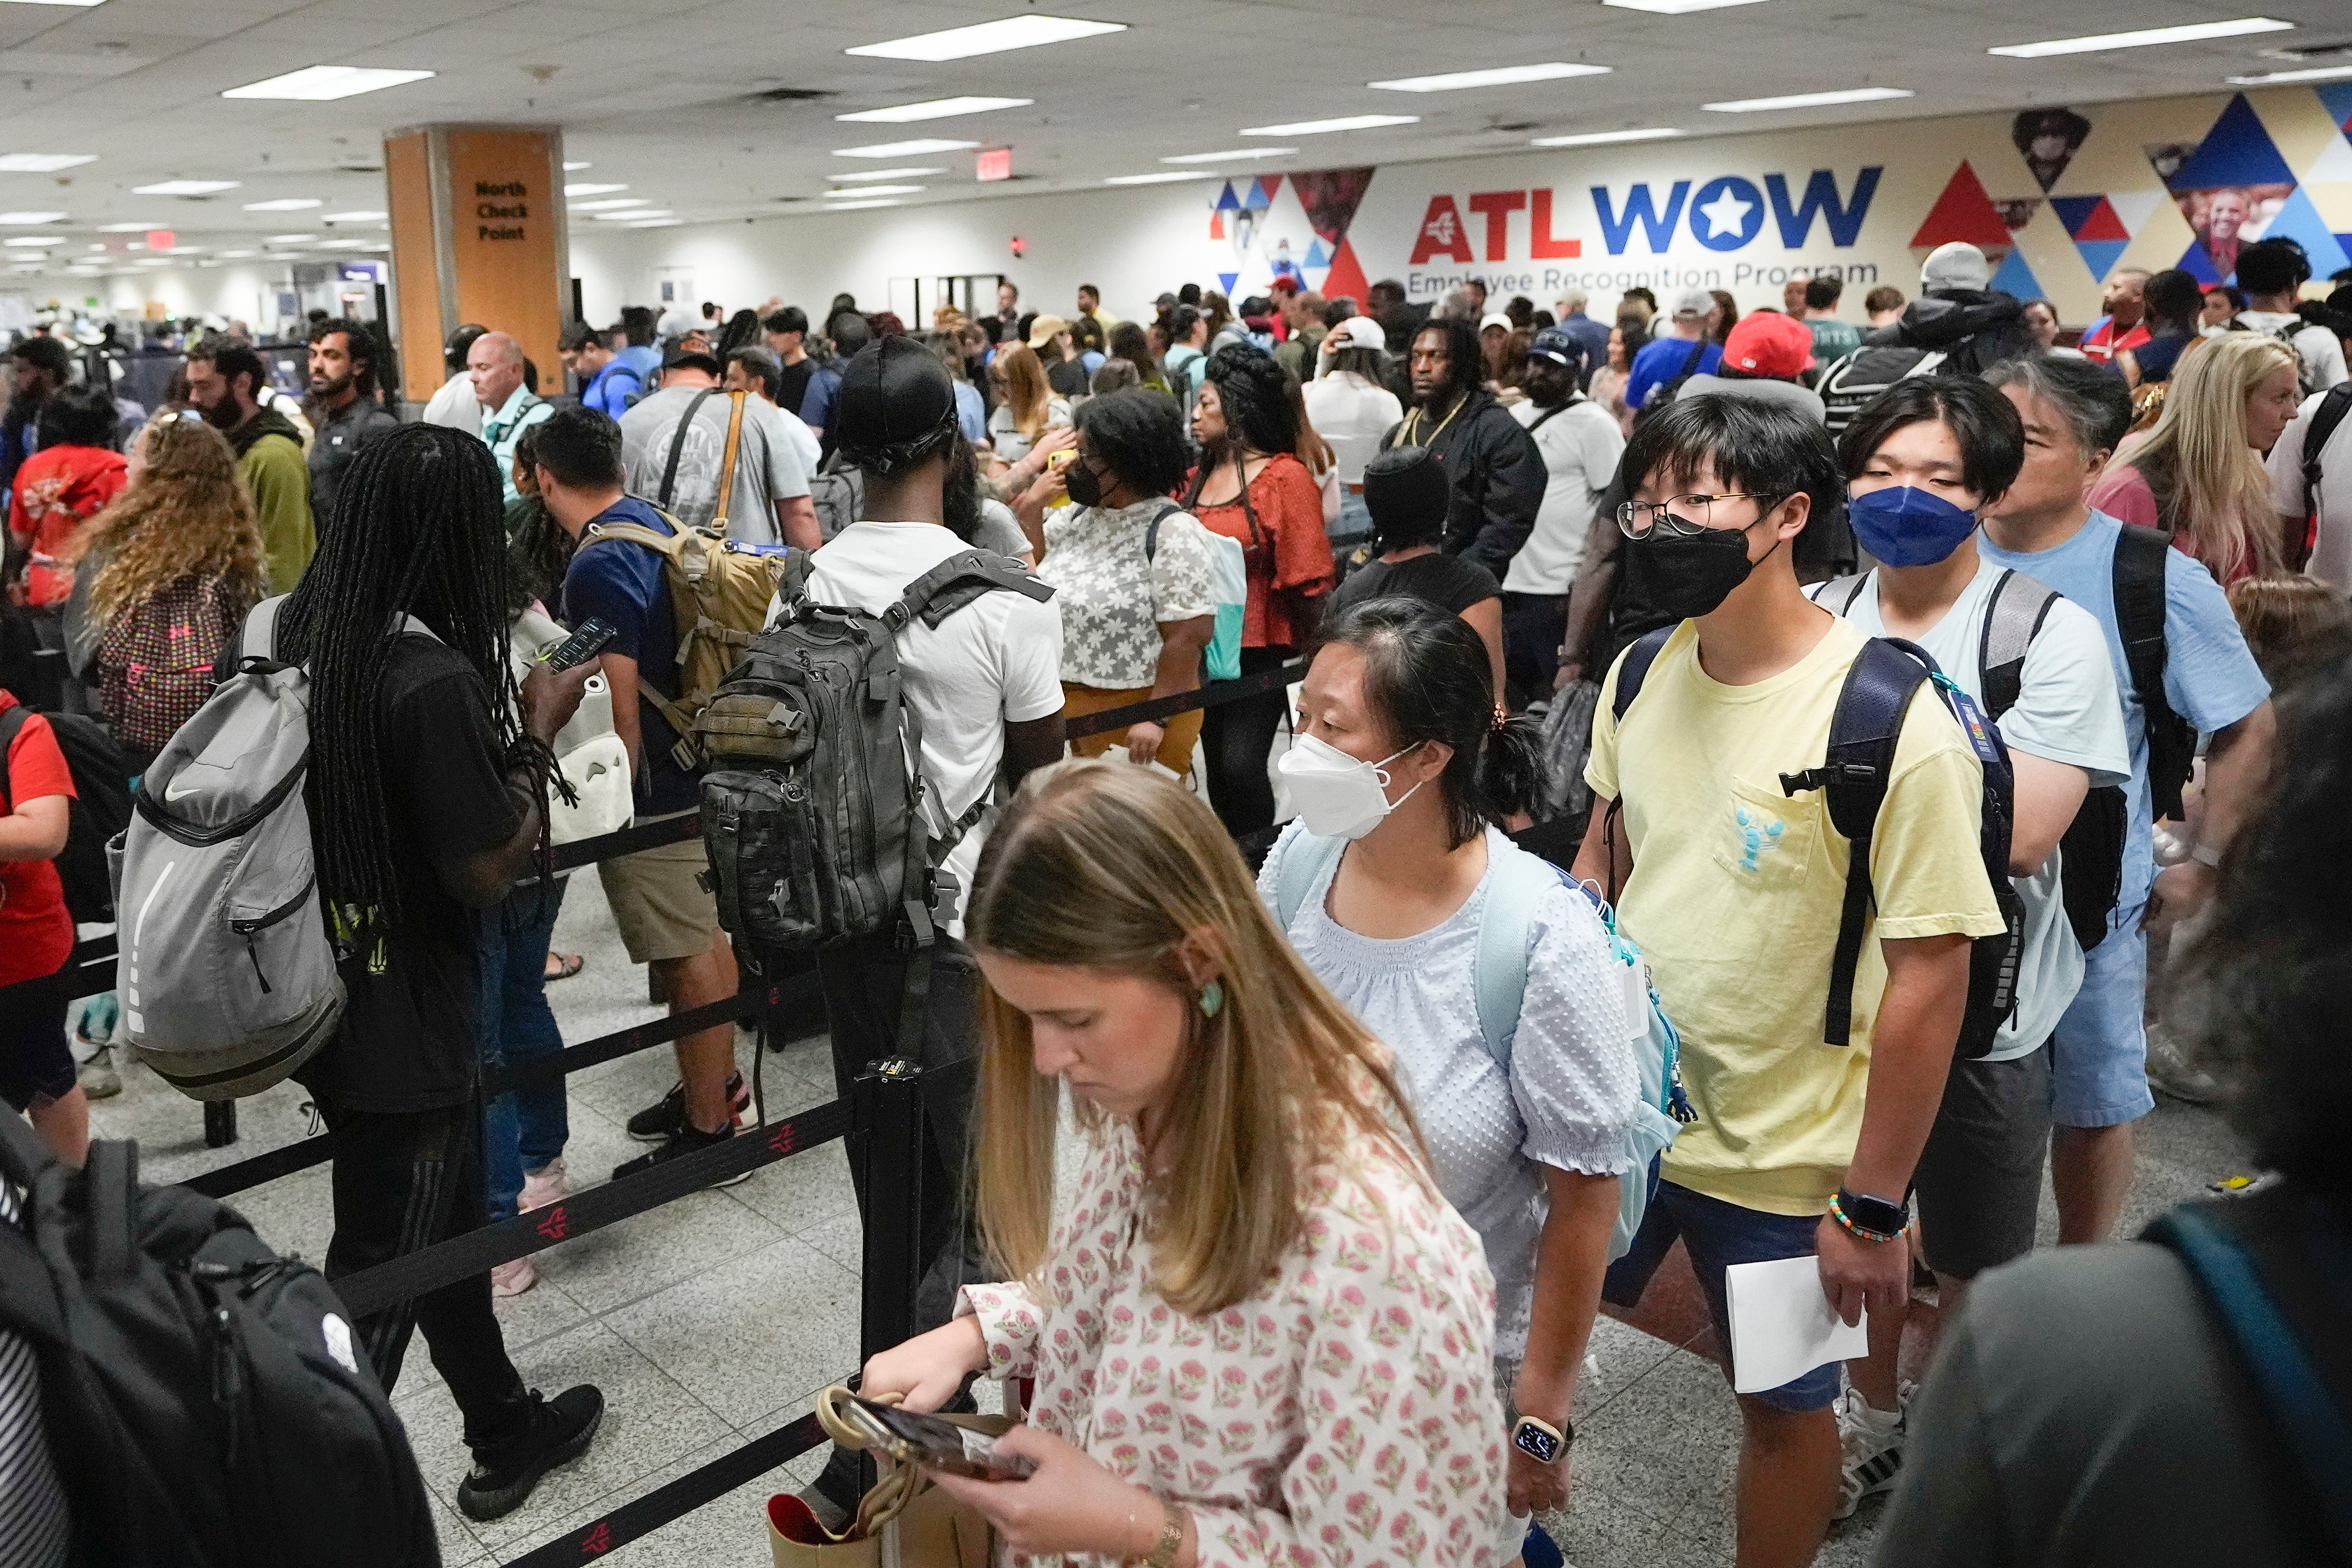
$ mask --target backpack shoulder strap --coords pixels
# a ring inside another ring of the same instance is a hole
[[[716,393],[715,388],[703,388],[692,399],[676,428],[667,456],[663,477],[658,491],[657,503],[666,510],[671,503],[676,476],[684,444],[703,403]]]
[[[731,405],[716,494],[714,517],[709,526],[723,536],[727,531],[730,518],[731,491],[738,463],[748,392],[740,390],[727,394]]]
[[[1316,883],[1339,861],[1349,840],[1334,837],[1320,837],[1302,828],[1279,848],[1281,856],[1276,873],[1276,901],[1277,917],[1286,932],[1302,908]]]
[[[0,811],[13,811],[13,798],[10,789],[8,752],[33,711],[22,703],[16,703],[0,714]]]
[[[1996,721],[2016,704],[2021,692],[2022,668],[2030,648],[2059,595],[2046,586],[2011,569],[2004,569],[1995,583],[1988,603],[1979,649],[1979,662],[1984,712]]]
[[[1491,865],[1473,968],[1476,1014],[1488,1052],[1507,1074],[1527,982],[1530,933],[1542,898],[1565,881],[1558,868],[1497,836],[1488,837]]]
[[[1930,668],[1886,638],[1868,640],[1850,668],[1834,710],[1823,766],[1799,773],[1781,773],[1779,781],[1785,795],[1822,788],[1834,828],[1850,842],[1850,859],[1839,934],[1831,970],[1823,1039],[1831,1046],[1850,1044],[1853,991],[1864,939],[1863,927],[1872,895],[1870,852],[1878,811],[1883,805],[1904,720],[1918,686],[1929,678]]]
[[[2323,477],[2322,450],[2352,409],[2352,381],[2331,388],[2315,410],[2304,436],[2302,466],[2305,513],[2307,518],[2315,510],[2318,489]]]
[[[1806,591],[1813,601],[1843,617],[1848,616],[1868,584],[1870,574],[1863,573],[1832,579]]]
[[[2135,698],[2143,709],[2149,750],[2148,775],[2155,815],[2178,818],[2182,808],[2181,791],[2194,747],[2194,737],[2182,738],[2185,723],[2170,708],[2164,679],[2168,661],[2166,585],[2173,533],[2124,523],[2119,530],[2112,567],[2116,617]]]
[[[1639,694],[1649,669],[1675,628],[1670,626],[1654,629],[1631,645],[1622,658],[1612,696],[1612,717],[1620,723]]]
[[[898,602],[885,611],[882,618],[894,634],[918,616],[934,630],[947,617],[990,592],[1001,590],[1020,593],[1042,604],[1050,600],[1056,591],[1014,560],[986,551],[971,548],[949,558],[911,582]]]
[[[2352,1557],[2352,1418],[2311,1346],[2309,1314],[2294,1309],[2294,1300],[2326,1305],[2338,1322],[2352,1305],[2342,1229],[2319,1204],[2303,1200],[2300,1217],[2322,1228],[2320,1237],[2287,1249],[2250,1245],[2247,1226],[2261,1216],[2242,1211],[2285,1191],[2277,1189],[2258,1197],[2185,1204],[2158,1217],[2144,1237],[2177,1254],[2221,1318],[2239,1361],[2286,1440],[2283,1445],[2339,1556]],[[2299,1253],[2294,1270],[2317,1276],[2294,1291],[2283,1290],[2275,1271],[2281,1260]]]
[[[240,658],[275,658],[276,629],[278,614],[286,600],[287,595],[277,595],[261,600],[248,614],[243,630],[240,647]]]
[[[1181,512],[1184,509],[1177,502],[1168,501],[1157,511],[1149,523],[1144,546],[1148,564],[1156,557],[1156,545],[1161,523],[1169,517]]]
[[[672,534],[665,535],[642,524],[625,521],[601,521],[589,524],[580,548],[608,541],[616,541],[638,544],[653,550],[667,557],[676,557],[685,535],[684,526],[679,524]]]

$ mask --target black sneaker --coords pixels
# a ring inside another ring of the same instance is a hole
[[[457,1503],[463,1514],[478,1522],[497,1520],[521,1506],[548,1469],[573,1459],[586,1449],[599,1428],[605,1404],[599,1389],[582,1384],[548,1401],[531,1389],[527,1420],[518,1436],[498,1445],[475,1450],[475,1467],[457,1487]]]
[[[614,1169],[612,1179],[617,1182],[682,1155],[694,1153],[728,1142],[735,1136],[735,1129],[731,1123],[716,1132],[707,1132],[689,1127],[684,1127],[647,1153],[622,1163]],[[713,1183],[713,1186],[730,1186],[748,1180],[752,1173],[748,1170]]]
[[[676,1085],[662,1100],[633,1115],[625,1125],[629,1137],[640,1142],[660,1143],[676,1137],[686,1127],[683,1084]],[[730,1075],[727,1087],[730,1107],[738,1126],[751,1107],[751,1094],[740,1072]]]

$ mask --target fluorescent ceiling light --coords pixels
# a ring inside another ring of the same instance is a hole
[[[598,212],[635,207],[646,207],[651,205],[650,199],[627,197],[624,198],[609,198],[588,202],[578,202],[571,204],[571,210],[574,212]]]
[[[1661,15],[1681,15],[1757,3],[1759,0],[1602,0],[1602,5]]]
[[[1216,178],[1215,174],[1206,171],[1168,171],[1150,174],[1107,177],[1103,183],[1113,185],[1134,185]]]
[[[834,150],[833,156],[867,158],[881,158],[931,155],[944,153],[977,149],[983,144],[978,142],[939,139],[917,139],[853,148]]]
[[[2256,86],[2339,79],[2352,76],[2352,66],[2336,66],[2278,71],[2262,75],[2228,77],[2226,80],[2234,85]]]
[[[1029,106],[1035,101],[1031,99],[966,95],[897,105],[836,115],[835,121],[864,123],[901,123],[925,121]]]
[[[644,210],[629,210],[594,215],[598,221],[632,221],[659,217],[667,217],[675,216],[670,209],[647,209]]]
[[[16,3],[89,7],[102,3],[102,0],[10,0],[10,3]]]
[[[0,155],[0,173],[50,173],[96,161],[96,155],[14,153]]]
[[[232,99],[264,99],[319,101],[341,99],[431,78],[436,73],[431,71],[335,66],[314,66],[223,91],[221,97]]]
[[[217,258],[223,259],[250,258],[258,253],[250,249],[231,249],[218,252]]]
[[[665,217],[634,222],[626,226],[633,228],[656,228],[679,226],[685,221],[673,217]]]
[[[382,211],[353,211],[322,216],[321,222],[328,224],[385,222],[389,215]]]
[[[562,163],[563,172],[570,173],[586,169],[593,166],[590,161],[567,161]]]
[[[1420,117],[1408,115],[1362,114],[1358,115],[1242,129],[1238,133],[1248,135],[1278,136],[1304,135],[1416,123]]]
[[[319,248],[383,248],[378,242],[360,239],[346,238],[322,242]]]
[[[1160,163],[1175,164],[1205,163],[1234,160],[1267,158],[1293,154],[1299,150],[1294,147],[1257,147],[1208,153],[1167,156],[1160,159]]]
[[[2032,58],[2133,47],[2197,41],[2294,29],[2294,23],[2264,17],[2250,17],[2221,21],[2142,29],[1989,48],[1990,55],[2018,58]]]
[[[142,258],[135,260],[133,265],[146,267],[168,267],[173,265],[169,259],[162,258]]]
[[[294,211],[319,207],[324,205],[321,200],[308,198],[280,198],[258,203],[244,204],[243,210],[256,212]]]
[[[566,197],[589,196],[609,194],[626,190],[630,188],[626,183],[569,183],[564,187]]]
[[[267,237],[265,243],[275,245],[288,245],[307,244],[317,240],[320,237],[314,234],[288,234]]]
[[[862,197],[916,194],[928,188],[920,184],[877,184],[865,187],[830,190],[824,193],[824,199],[853,199]]]
[[[947,168],[933,166],[918,166],[835,174],[829,175],[829,179],[836,183],[845,184],[935,175],[948,173]]]
[[[167,247],[163,253],[171,255],[190,254],[199,254],[203,252],[204,247],[184,246]]]
[[[1672,128],[1656,127],[1534,138],[1529,144],[1539,147],[1570,147],[1649,141],[1671,138],[1684,134],[1681,131]]]
[[[62,212],[0,212],[0,226],[33,226],[60,221],[69,216]]]
[[[848,48],[843,52],[851,56],[940,62],[1124,31],[1126,25],[1033,14],[1014,16]]]
[[[1910,98],[1916,95],[1912,90],[1885,88],[1863,88],[1768,98],[1705,103],[1701,107],[1709,111],[1736,113],[1828,106]]]
[[[232,181],[174,179],[132,188],[134,194],[184,196],[206,195],[237,187],[242,182]]]
[[[66,239],[39,237],[17,237],[7,238],[0,243],[11,247],[44,247],[68,244]]]
[[[821,210],[834,212],[897,206],[901,204],[894,200],[861,200],[856,201],[831,203]]]
[[[97,226],[95,232],[118,234],[141,233],[171,227],[170,223],[160,221],[118,223]]]
[[[1545,62],[1367,82],[1368,89],[1414,92],[1441,91],[1522,83],[1611,73],[1611,67],[1569,62]]]

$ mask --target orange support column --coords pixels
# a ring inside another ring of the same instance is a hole
[[[393,255],[396,339],[406,396],[420,405],[446,379],[441,345],[460,323],[474,322],[514,335],[538,371],[542,392],[562,388],[557,343],[569,307],[569,269],[561,129],[436,124],[394,131],[384,141]]]

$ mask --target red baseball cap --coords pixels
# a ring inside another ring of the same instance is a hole
[[[1754,376],[1791,378],[1814,365],[1811,331],[1805,324],[1780,312],[1759,310],[1742,316],[1727,337],[1722,354],[1723,365]]]

